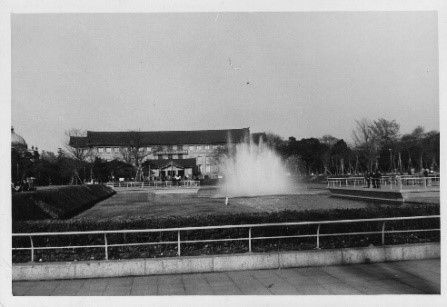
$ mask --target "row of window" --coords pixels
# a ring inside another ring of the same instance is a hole
[[[219,148],[219,145],[191,145],[187,146],[181,145],[174,145],[172,146],[162,146],[162,150],[164,151],[175,150],[184,150],[185,147],[189,149],[190,151],[215,149]],[[101,153],[110,153],[114,152],[118,153],[120,151],[119,147],[98,147],[97,150]],[[151,152],[153,148],[154,147],[143,147],[138,150],[143,151]],[[88,149],[85,150],[88,151]]]
[[[189,157],[188,155],[179,154],[177,155],[173,155],[167,154],[169,155],[158,155],[158,159],[161,160],[170,159],[168,160],[175,159],[185,159]],[[208,156],[198,156],[196,157],[198,165],[199,164],[209,164],[211,160],[212,159]]]
[[[167,155],[158,155],[158,159],[160,160],[167,159],[182,159],[187,157],[187,154],[186,156],[182,154],[174,155],[170,155],[171,154]]]

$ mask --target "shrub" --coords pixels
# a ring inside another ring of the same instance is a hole
[[[13,221],[22,220],[30,220],[53,219],[68,218],[77,214],[89,208],[98,202],[114,194],[114,190],[104,185],[83,185],[81,186],[64,186],[22,193],[14,193],[12,196],[12,217]]]

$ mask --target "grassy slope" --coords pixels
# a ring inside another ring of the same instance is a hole
[[[13,220],[38,220],[48,218],[66,218],[74,215],[92,206],[98,202],[114,194],[113,189],[102,185],[85,185],[81,186],[61,186],[50,189],[46,189],[23,193],[14,193],[12,196],[12,216]]]

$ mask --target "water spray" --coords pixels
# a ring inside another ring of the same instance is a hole
[[[266,144],[261,139],[258,144],[250,140],[236,145],[233,153],[225,157],[220,168],[223,172],[225,180],[225,205],[228,205],[228,198],[238,196],[251,196],[264,195],[287,194],[293,193],[294,190],[293,185],[287,175],[288,172],[280,156]],[[229,148],[231,148],[231,144],[228,144]]]

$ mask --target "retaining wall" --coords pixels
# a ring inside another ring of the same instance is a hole
[[[299,267],[367,263],[393,261],[440,258],[440,243],[435,243],[375,246],[360,248],[352,248],[302,251],[289,251],[270,253],[254,253],[181,257],[99,261],[43,263],[23,264],[14,264],[12,268],[12,280],[43,280],[66,279],[94,278],[107,277],[150,275],[188,273],[211,272]]]

